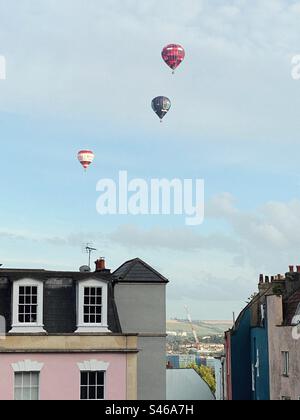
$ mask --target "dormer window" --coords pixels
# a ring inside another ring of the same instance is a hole
[[[19,293],[18,316],[18,322],[22,324],[29,323],[37,323],[38,303],[38,286],[19,286]]]
[[[77,294],[77,307],[77,333],[102,332],[108,332],[107,307],[107,283],[100,280],[85,280],[78,283]]]
[[[43,282],[31,279],[24,279],[13,282],[13,300],[12,304],[13,310],[13,324],[10,333],[41,333],[45,332],[43,325]]]
[[[102,324],[102,287],[84,287],[84,324]]]

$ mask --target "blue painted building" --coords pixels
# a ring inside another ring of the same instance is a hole
[[[251,329],[251,358],[252,380],[252,400],[270,400],[269,366],[268,335],[267,326],[261,327],[255,327]]]
[[[246,307],[241,313],[231,333],[231,375],[232,397],[233,400],[251,400],[252,381],[251,368],[250,328],[251,320],[251,313],[250,308]]]
[[[240,314],[233,328],[230,332],[230,380],[227,382],[231,385],[230,395],[233,400],[270,400],[269,369],[268,335],[267,326],[267,322],[265,315],[267,312],[265,307],[266,303],[264,290],[260,290],[260,293],[255,297],[251,301]]]

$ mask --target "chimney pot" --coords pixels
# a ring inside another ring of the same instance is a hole
[[[96,261],[95,262],[96,268],[96,272],[103,271],[106,269],[105,262],[105,258],[102,257],[100,258]]]
[[[275,280],[275,276],[271,276],[271,282],[272,284]]]
[[[260,274],[259,279],[259,283],[262,284],[264,283],[264,275],[262,274]]]
[[[300,266],[298,264],[297,269],[297,273],[300,273]]]
[[[268,283],[270,282],[269,276],[266,276],[265,278],[265,282]]]
[[[292,265],[290,266],[289,267],[289,271],[290,273],[294,273],[294,266]]]

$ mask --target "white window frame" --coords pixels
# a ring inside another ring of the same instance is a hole
[[[290,353],[287,351],[283,351],[281,352],[282,358],[282,376],[287,377],[289,377],[290,369]]]
[[[40,373],[44,367],[44,363],[38,362],[27,359],[14,363],[12,363],[11,366],[14,372],[14,400],[16,397],[16,386],[15,381],[16,377],[15,375],[16,373],[21,374],[28,373],[32,374],[33,373],[38,374],[38,401],[40,398]]]
[[[77,328],[76,333],[103,333],[110,332],[108,328],[108,319],[107,315],[108,309],[108,286],[106,282],[100,280],[94,279],[90,279],[86,280],[78,281],[77,288]],[[102,288],[102,304],[101,319],[101,323],[84,323],[84,292],[85,288]]]
[[[252,363],[251,367],[252,373],[252,392],[255,392],[256,391],[255,380],[255,367],[253,363]]]
[[[14,281],[13,285],[12,322],[12,328],[8,333],[47,333],[44,329],[43,318],[43,295],[44,285],[42,281],[27,278],[23,279]],[[37,321],[33,323],[19,323],[19,287],[37,287]]]
[[[19,388],[20,389],[23,396],[25,388],[30,390],[30,394],[32,394],[32,390],[35,389],[37,390],[37,398],[35,399],[31,398],[28,400],[40,400],[40,372],[38,371],[33,371],[29,372],[14,372],[14,400],[16,400],[16,392]],[[37,375],[37,385],[33,386],[31,380],[30,382],[30,386],[28,387],[24,387],[23,382],[24,374],[26,375],[30,375],[30,380],[32,377],[32,375]],[[16,375],[22,375],[22,386],[16,386]],[[18,397],[18,400],[26,401],[25,400],[24,398],[19,399]]]
[[[80,401],[105,401],[106,399],[106,372],[104,371],[81,371],[80,374]],[[96,398],[92,399],[93,398],[87,398],[85,399],[81,398],[81,392],[83,387],[84,387],[89,391],[91,387],[95,387],[97,393],[97,390],[98,386],[94,385],[88,385],[86,386],[82,385],[81,381],[82,373],[90,374],[94,374],[97,375],[97,373],[102,373],[103,375],[103,385],[100,386],[103,387],[103,398],[97,398],[97,396],[96,394]]]
[[[256,362],[255,367],[257,370],[257,378],[261,377],[260,376],[260,356],[259,349],[257,349]]]
[[[80,371],[80,381],[79,398],[81,401],[81,386],[82,388],[81,379],[81,373],[84,372],[103,372],[104,374],[104,396],[103,401],[106,400],[107,384],[107,371],[109,367],[110,364],[106,362],[102,361],[94,360],[88,360],[80,363],[76,363]],[[89,401],[94,401],[92,400],[86,400]]]

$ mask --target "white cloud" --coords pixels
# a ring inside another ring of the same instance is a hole
[[[288,264],[292,263],[296,264],[299,260],[300,256],[298,251],[300,243],[300,200],[296,199],[289,202],[268,202],[251,212],[244,212],[229,206],[230,212],[226,211],[218,214],[218,205],[214,215],[226,221],[231,228],[234,234],[240,240],[242,261],[247,261],[254,268],[261,270],[265,269],[278,271],[287,270]],[[215,197],[212,201],[216,203],[224,202],[224,193],[219,197]],[[232,204],[232,198],[230,198],[228,203]]]
[[[300,43],[298,27],[297,2],[291,5],[289,1],[254,1],[166,0],[129,1],[119,0],[89,1],[88,6],[84,0],[47,0],[40,2],[32,0],[16,1],[1,0],[0,34],[3,52],[10,60],[10,77],[2,91],[0,109],[38,114],[47,113],[63,116],[86,116],[108,120],[115,124],[138,125],[140,130],[153,129],[153,116],[150,107],[151,100],[157,93],[172,96],[173,107],[168,119],[170,130],[179,135],[187,132],[192,137],[197,133],[218,139],[226,137],[236,141],[277,140],[293,141],[295,132],[299,127],[298,121],[299,97],[295,92],[298,86],[290,77],[290,56],[298,51]],[[160,52],[165,43],[174,41],[183,43],[187,51],[186,63],[173,79],[160,57]]]
[[[111,241],[127,247],[129,246],[133,248],[166,249],[177,251],[182,251],[186,252],[195,251],[203,249],[208,250],[221,250],[225,252],[235,252],[239,249],[238,244],[234,239],[224,234],[215,234],[203,235],[195,232],[191,229],[187,228],[164,228],[160,227],[148,229],[142,229],[132,225],[125,225],[118,228],[111,234],[108,236]]]
[[[228,193],[223,193],[214,196],[208,203],[206,207],[206,211],[205,212],[207,217],[211,218],[216,217],[216,218],[221,217],[225,217],[230,218],[235,216],[238,211],[235,207],[235,199],[232,194]]]
[[[170,228],[158,226],[157,227],[141,228],[134,225],[122,225],[109,232],[94,231],[73,233],[65,235],[41,235],[33,232],[0,230],[0,239],[27,240],[38,243],[44,243],[54,247],[61,246],[81,247],[87,242],[92,241],[101,243],[102,248],[118,246],[134,254],[143,253],[151,255],[152,252],[161,250],[186,257],[190,253],[189,262],[200,252],[209,255],[209,259],[216,258],[224,259],[222,264],[218,261],[218,269],[224,269],[223,263],[229,266],[239,266],[259,272],[265,270],[284,271],[290,263],[300,263],[300,256],[298,251],[300,246],[300,200],[296,199],[286,202],[268,202],[251,211],[240,210],[234,197],[228,193],[223,193],[213,197],[207,205],[206,218],[206,224],[209,229],[209,234],[201,231],[202,227],[197,230],[185,227],[178,227]],[[214,220],[221,221],[221,226],[218,222],[214,230]]]

